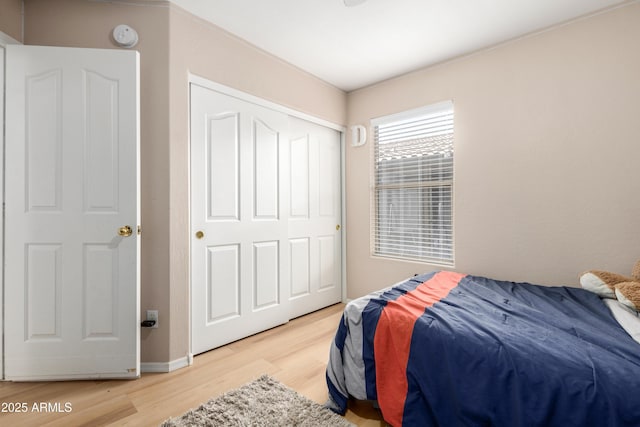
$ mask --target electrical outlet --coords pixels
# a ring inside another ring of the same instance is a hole
[[[155,324],[150,328],[158,328],[158,310],[147,310],[146,313],[146,320],[155,321]]]

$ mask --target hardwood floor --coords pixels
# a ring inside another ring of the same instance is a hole
[[[175,417],[226,391],[240,386],[264,374],[268,374],[296,391],[321,404],[327,400],[325,373],[330,343],[334,336],[344,305],[338,304],[291,321],[287,324],[219,348],[195,357],[193,365],[170,373],[158,374],[143,374],[140,379],[128,381],[84,381],[37,383],[22,383],[0,382],[0,402],[2,411],[15,410],[25,403],[26,413],[0,412],[0,426],[156,426],[169,417]],[[346,415],[347,419],[359,426],[386,426],[378,412],[368,404],[352,402]]]

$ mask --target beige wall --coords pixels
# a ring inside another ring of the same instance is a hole
[[[22,0],[0,0],[0,30],[14,39],[18,41],[22,42]]]
[[[25,0],[25,44],[110,48],[116,48],[110,37],[111,31],[117,24],[128,23],[138,32],[141,42],[134,48],[140,52],[141,68],[141,102],[142,264],[141,310],[159,309],[161,328],[142,331],[142,362],[169,362],[185,357],[189,350],[189,274],[188,143],[188,70],[199,75],[338,124],[344,124],[346,117],[346,96],[343,92],[288,64],[267,54],[163,1],[131,2],[98,2],[85,0]]]
[[[640,180],[637,163],[640,156],[640,4],[635,4],[578,21],[348,94],[348,124],[368,124],[371,118],[449,99],[455,104],[455,189],[454,214],[456,271],[511,280],[550,284],[577,285],[578,273],[595,267],[627,274],[640,255]],[[439,268],[428,265],[371,258],[369,249],[370,175],[371,142],[362,148],[347,147],[347,221],[348,297],[356,297],[412,274]]]

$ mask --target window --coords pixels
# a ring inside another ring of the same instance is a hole
[[[445,265],[454,265],[452,209],[453,193],[453,103],[443,102],[423,108],[372,120],[374,131],[374,212],[372,216],[373,254],[379,256],[419,261]]]

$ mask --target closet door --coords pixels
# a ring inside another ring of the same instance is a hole
[[[290,318],[297,317],[341,301],[342,293],[342,276],[341,179],[341,136],[338,131],[294,117],[290,117],[290,183],[289,224],[288,229],[290,252]]]
[[[195,84],[191,84],[191,261],[192,353],[197,354],[283,323],[289,320],[288,283],[289,248],[287,227],[288,223],[288,174],[287,115],[215,91]]]

